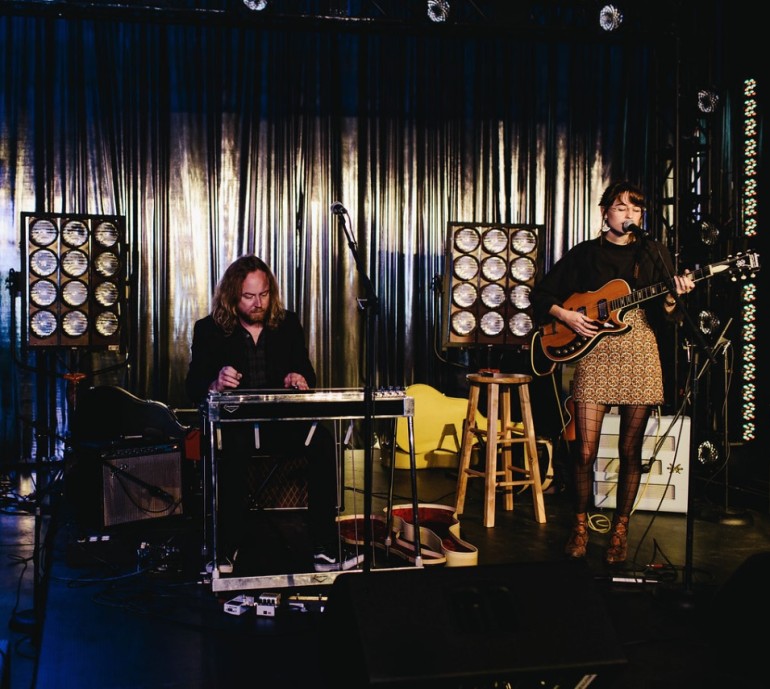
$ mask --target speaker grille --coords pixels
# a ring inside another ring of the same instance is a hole
[[[302,509],[307,507],[308,499],[307,474],[308,470],[307,461],[303,456],[257,456],[252,458],[247,467],[247,477],[249,492],[249,509]]]
[[[113,452],[103,457],[102,472],[103,502],[103,525],[107,526],[150,519],[183,514],[181,467],[181,452],[177,444],[151,448],[134,448]]]

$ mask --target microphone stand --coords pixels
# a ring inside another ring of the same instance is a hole
[[[676,302],[677,308],[684,318],[697,343],[697,349],[691,344],[687,344],[688,350],[688,360],[690,364],[691,398],[690,407],[692,424],[697,420],[699,378],[705,369],[716,361],[714,351],[710,349],[702,334],[696,325],[690,313],[685,307],[682,297],[677,293],[673,277],[669,281],[669,292]],[[690,432],[690,465],[688,473],[688,501],[686,517],[685,562],[683,573],[683,588],[676,602],[682,609],[689,610],[695,606],[695,593],[693,589],[693,563],[694,519],[692,500],[693,490],[693,460],[697,450],[695,433]],[[698,351],[705,353],[707,360],[698,374]]]
[[[715,351],[711,349],[685,306],[682,296],[677,291],[673,275],[666,282],[670,294],[676,302],[676,307],[686,323],[697,344],[697,349],[692,344],[688,344],[689,379],[692,387],[690,397],[691,424],[697,420],[699,378],[709,365],[716,363]],[[694,481],[692,467],[696,451],[695,433],[691,432],[689,453],[690,463],[688,474],[688,500],[686,517],[685,562],[683,573],[683,588],[677,600],[680,608],[688,610],[693,608],[695,603],[695,593],[693,589],[693,550],[694,518],[692,500]],[[647,246],[649,248],[645,232],[630,222],[625,222],[624,230],[634,232],[640,244],[639,253]],[[669,269],[661,259],[659,252],[656,257],[651,250],[649,255],[659,262],[666,274],[670,274]],[[707,360],[698,373],[698,351],[705,353]],[[659,588],[655,592],[664,590]]]
[[[724,525],[735,526],[742,526],[753,523],[751,516],[746,510],[737,511],[729,506],[729,470],[730,454],[729,431],[727,404],[725,404],[722,417],[723,431],[722,435],[724,455],[724,508],[715,515],[715,520]],[[730,367],[728,353],[732,342],[726,338],[726,334],[734,319],[730,318],[717,339],[712,349],[714,356],[721,354],[723,361],[723,391],[726,399],[729,391]],[[706,372],[707,364],[698,372],[698,379]]]
[[[346,209],[338,202],[331,205],[332,213],[338,216],[358,271],[365,286],[365,298],[359,300],[359,306],[365,311],[365,343],[366,353],[364,399],[364,441],[364,551],[363,572],[369,574],[372,564],[372,546],[373,536],[371,527],[373,468],[373,427],[374,409],[373,386],[376,360],[375,351],[376,336],[375,320],[378,312],[379,300],[358,253],[355,240],[345,221]],[[421,535],[420,531],[412,419],[409,418],[409,431],[410,461],[414,536],[415,567],[422,567],[421,544]],[[391,476],[388,503],[388,532],[386,536],[386,547],[390,545],[390,528],[392,524],[392,508],[393,472],[395,464],[395,454],[391,459]]]
[[[364,380],[364,419],[363,432],[365,440],[364,451],[364,556],[363,567],[365,573],[371,570],[371,547],[372,541],[371,526],[373,468],[373,450],[371,440],[373,436],[373,422],[374,410],[372,381],[374,375],[376,358],[374,349],[376,328],[376,320],[379,304],[378,297],[361,261],[355,240],[345,220],[346,209],[340,204],[334,203],[331,210],[339,219],[339,223],[345,235],[348,246],[353,256],[357,270],[365,286],[365,297],[358,300],[359,306],[364,310],[365,326],[365,348],[366,354]]]

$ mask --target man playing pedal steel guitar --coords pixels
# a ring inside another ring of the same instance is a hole
[[[227,269],[215,292],[211,313],[195,323],[186,386],[187,394],[195,404],[202,404],[209,393],[238,389],[277,389],[308,390],[316,385],[316,374],[309,358],[304,331],[296,314],[282,306],[276,279],[266,263],[253,254],[236,259]],[[314,569],[321,572],[347,570],[362,562],[364,556],[350,553],[340,547],[336,521],[338,501],[335,441],[328,429],[319,424],[311,432],[311,421],[282,421],[259,425],[258,435],[251,424],[224,424],[222,430],[222,449],[217,461],[217,560],[220,573],[230,573],[239,548],[244,545],[248,500],[247,461],[254,453],[305,455],[308,461],[308,522],[314,549]]]
[[[576,436],[573,471],[575,521],[564,552],[571,557],[585,557],[588,540],[587,510],[591,492],[593,467],[598,451],[603,418],[611,406],[618,406],[620,415],[617,499],[605,560],[610,566],[626,561],[628,524],[641,479],[644,433],[653,407],[664,403],[663,377],[656,331],[666,318],[673,319],[678,303],[669,291],[662,292],[660,296],[626,312],[621,320],[630,327],[602,338],[601,325],[579,308],[563,307],[572,295],[598,291],[611,280],[625,280],[632,291],[663,282],[678,294],[688,293],[696,285],[688,273],[675,277],[672,259],[666,245],[645,236],[641,228],[646,205],[643,192],[629,181],[611,183],[599,201],[602,223],[599,236],[574,245],[532,290],[533,315],[538,323],[557,320],[580,337],[579,342],[597,341],[575,365],[572,395]]]

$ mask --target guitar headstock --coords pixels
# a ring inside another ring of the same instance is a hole
[[[733,281],[738,279],[755,278],[756,272],[760,269],[759,254],[753,251],[745,251],[737,254],[710,266],[712,275],[724,271],[728,271]]]
[[[747,277],[754,278],[757,272],[760,268],[759,257],[758,253],[751,251],[737,253],[732,259],[732,267],[729,269],[731,274],[731,279],[735,281],[739,278],[746,279]]]

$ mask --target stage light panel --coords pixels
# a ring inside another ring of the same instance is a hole
[[[521,346],[529,343],[533,327],[531,312],[530,293],[542,262],[538,252],[544,227],[535,225],[449,222],[447,226],[445,285],[445,346]]]
[[[120,348],[126,313],[127,248],[125,238],[125,222],[123,217],[75,214],[21,213],[21,224],[23,233],[22,244],[25,250],[23,305],[23,338],[29,347],[61,347]]]

